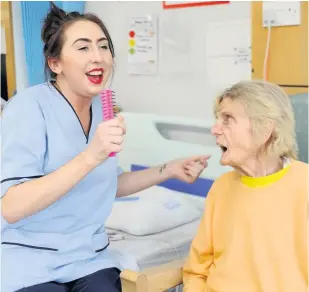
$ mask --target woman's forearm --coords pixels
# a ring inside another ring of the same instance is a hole
[[[92,170],[97,166],[96,162],[92,160],[83,152],[77,156],[65,165],[52,173],[37,179],[33,180],[11,187],[7,192],[2,199],[2,207],[1,211],[4,218],[8,223],[14,223],[24,218],[32,215],[47,208],[66,194],[82,179]]]
[[[145,170],[130,172],[125,172],[118,177],[118,188],[116,196],[118,197],[122,197],[130,195],[147,188],[160,183],[172,177],[171,176],[168,170],[168,165],[165,164],[160,166],[146,169]]]

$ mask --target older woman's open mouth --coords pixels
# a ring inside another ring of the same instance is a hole
[[[227,147],[221,144],[217,144],[221,149],[224,154],[227,150]]]

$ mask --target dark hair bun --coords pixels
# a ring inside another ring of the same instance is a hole
[[[43,40],[44,44],[47,44],[52,36],[56,33],[65,21],[67,16],[66,12],[58,7],[52,2],[51,1],[51,6],[50,10],[46,16],[44,20],[43,25],[41,36],[42,40]]]

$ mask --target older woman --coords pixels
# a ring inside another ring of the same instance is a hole
[[[278,86],[266,82],[250,81],[239,83],[226,90],[217,100],[215,106],[216,122],[212,130],[218,146],[222,149],[221,165],[231,165],[235,170],[225,174],[216,180],[206,199],[205,211],[196,236],[192,244],[189,257],[183,269],[184,291],[203,292],[308,292],[308,274],[307,261],[308,239],[307,210],[308,182],[308,165],[296,160],[296,147],[293,111],[288,97]]]

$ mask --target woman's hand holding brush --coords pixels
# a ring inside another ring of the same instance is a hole
[[[95,134],[86,150],[83,152],[88,156],[89,162],[98,165],[105,161],[109,157],[110,153],[118,153],[121,151],[125,133],[126,133],[126,129],[123,117],[120,115],[112,119],[100,123],[96,130]]]

